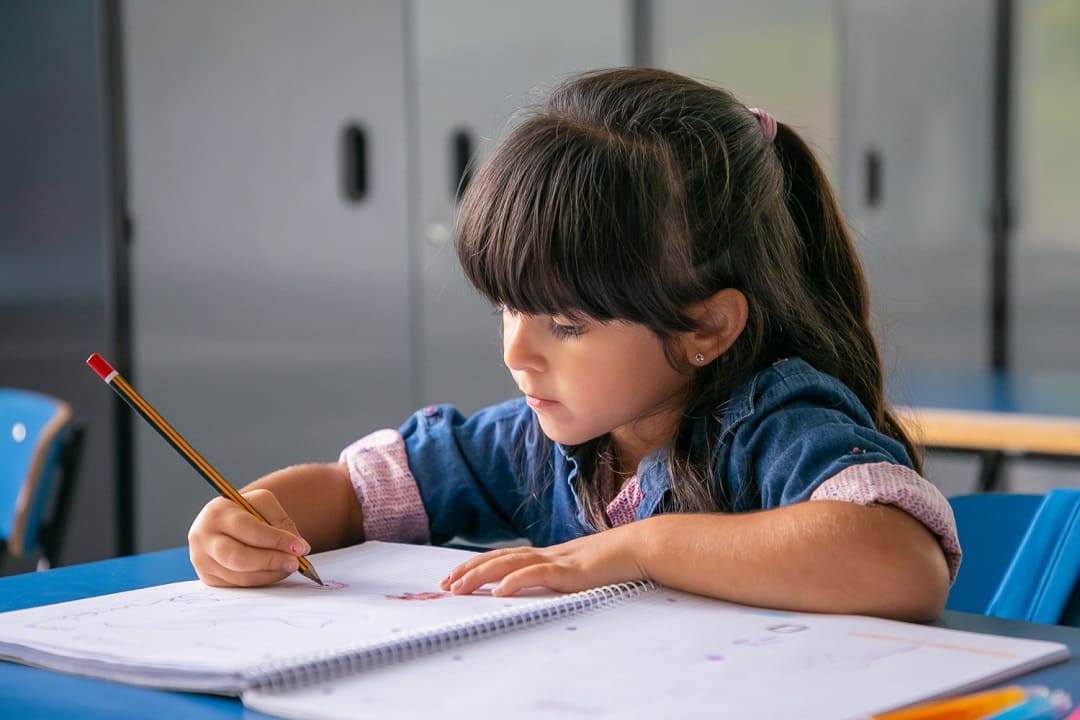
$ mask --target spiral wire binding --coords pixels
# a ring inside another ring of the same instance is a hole
[[[480,615],[468,620],[404,634],[391,640],[355,647],[342,647],[260,665],[245,675],[247,687],[271,693],[281,692],[307,685],[336,679],[349,675],[391,665],[486,638],[613,606],[658,587],[651,580],[614,584]]]

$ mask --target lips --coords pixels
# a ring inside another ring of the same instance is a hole
[[[557,401],[547,398],[545,398],[527,393],[525,393],[527,404],[535,409],[541,409],[554,406],[558,404]]]

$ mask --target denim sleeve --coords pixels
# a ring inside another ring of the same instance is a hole
[[[750,394],[749,413],[732,428],[725,476],[734,510],[765,509],[807,500],[822,483],[849,467],[862,464],[885,463],[912,467],[911,459],[901,443],[877,430],[863,405],[847,387],[834,378],[812,370],[791,373],[772,369],[762,373]]]
[[[528,516],[536,511],[536,503],[527,503],[531,480],[537,471],[535,454],[539,429],[531,409],[520,399],[487,408],[467,417],[450,405],[430,406],[415,413],[399,429],[407,451],[409,466],[415,479],[429,522],[431,541],[440,545],[458,536],[474,542],[489,542],[523,537],[534,519]]]

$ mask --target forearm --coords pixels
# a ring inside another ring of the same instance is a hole
[[[307,464],[288,467],[269,474],[246,486],[243,490],[262,488],[272,492],[296,525],[300,533],[311,545],[314,552],[355,544],[363,540],[363,518],[360,505],[352,486],[346,467],[340,464]]]
[[[633,524],[636,538],[629,541],[643,575],[670,587],[747,604],[803,611],[867,614],[913,620],[928,620],[942,611],[950,582],[944,555],[935,537],[919,522],[900,509],[889,506],[863,506],[848,502],[812,501],[761,512],[740,514],[662,515]]]

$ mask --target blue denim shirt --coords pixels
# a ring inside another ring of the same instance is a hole
[[[399,429],[430,525],[431,542],[441,544],[457,536],[476,543],[523,537],[541,547],[592,533],[576,491],[580,463],[574,448],[547,441],[532,410],[519,398],[464,416],[450,405],[433,406],[417,412]],[[771,508],[808,499],[820,484],[851,465],[881,462],[913,466],[903,444],[877,431],[865,407],[843,383],[798,359],[782,360],[744,380],[717,412],[718,422],[702,418],[695,429],[695,442],[708,432],[719,436],[711,439],[715,499],[735,513]],[[671,484],[664,448],[645,456],[638,468],[638,485],[643,494],[634,519],[643,519],[664,511]]]

